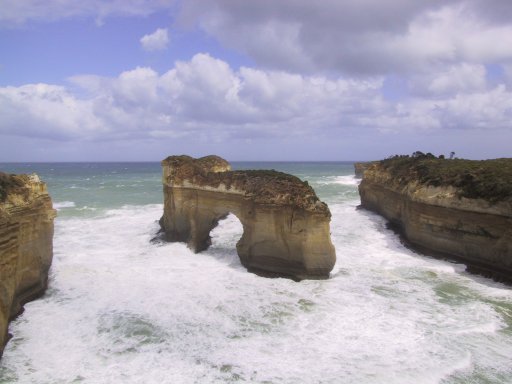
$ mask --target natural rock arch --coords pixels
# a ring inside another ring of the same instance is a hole
[[[239,219],[243,227],[243,234],[236,247],[242,264],[250,271],[265,275],[284,276],[296,279],[317,278],[327,278],[335,263],[335,251],[330,239],[329,224],[331,215],[327,205],[320,201],[311,186],[294,176],[275,171],[248,170],[244,171],[232,171],[228,162],[217,156],[209,156],[197,159],[187,156],[171,156],[163,160],[164,212],[160,222],[167,240],[185,242],[193,252],[204,251],[210,244],[210,232],[221,219],[232,213]]]

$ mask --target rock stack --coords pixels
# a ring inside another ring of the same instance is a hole
[[[184,242],[195,252],[200,252],[210,245],[210,232],[229,212],[237,216],[243,226],[243,235],[237,244],[237,251],[242,263],[248,270],[264,276],[283,276],[298,280],[327,278],[336,260],[334,247],[331,242],[329,225],[331,215],[327,205],[319,200],[314,191],[307,183],[294,176],[272,170],[258,170],[232,171],[228,161],[216,156],[209,156],[197,159],[186,156],[171,156],[163,161],[164,213],[160,221],[167,240]]]

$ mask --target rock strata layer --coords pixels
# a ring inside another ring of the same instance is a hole
[[[0,172],[0,358],[8,338],[8,322],[21,312],[23,304],[38,297],[43,294],[47,286],[48,272],[52,261],[53,249],[53,221],[56,215],[51,200],[44,183],[40,181],[37,175],[8,175]]]
[[[403,157],[373,163],[365,170],[363,179],[359,186],[362,207],[377,212],[389,220],[393,227],[399,231],[408,243],[424,253],[449,257],[466,263],[473,271],[486,274],[505,281],[512,281],[512,196],[506,192],[510,188],[512,180],[506,168],[512,165],[512,159],[488,160],[492,163],[433,159],[418,159]],[[482,182],[487,184],[485,188],[480,188]]]
[[[167,240],[185,242],[194,253],[204,250],[211,244],[210,231],[230,213],[235,214],[243,225],[243,235],[236,246],[241,262],[248,270],[262,275],[290,277],[297,280],[327,278],[335,263],[335,251],[330,238],[330,212],[326,204],[320,201],[311,186],[294,176],[275,171],[250,170],[232,171],[229,163],[220,157],[212,156],[195,159],[188,156],[171,156],[163,161],[164,213],[160,221]]]

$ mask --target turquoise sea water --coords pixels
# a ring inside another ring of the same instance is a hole
[[[149,241],[156,235],[162,210],[161,170],[159,163],[56,163],[52,164],[0,164],[0,170],[15,173],[38,173],[47,184],[59,216],[55,223],[54,256],[49,289],[43,298],[26,305],[26,312],[10,325],[13,335],[0,362],[0,383],[417,383],[512,383],[512,293],[509,287],[465,272],[465,266],[421,256],[405,248],[378,215],[356,209],[359,201],[352,163],[233,163],[234,169],[274,169],[291,173],[309,182],[332,211],[331,233],[338,260],[329,280],[295,282],[285,279],[266,279],[246,272],[239,261],[234,247],[243,229],[232,214],[213,231],[213,246],[201,254],[193,254],[182,244],[160,244]]]

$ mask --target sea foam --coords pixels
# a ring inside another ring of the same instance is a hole
[[[53,208],[59,210],[63,209],[64,208],[70,208],[75,207],[75,202],[71,201],[64,201],[62,202],[57,202],[53,203]]]
[[[512,355],[511,335],[504,332],[506,324],[485,293],[474,287],[480,285],[445,262],[419,256],[404,248],[394,234],[386,230],[384,221],[375,215],[356,209],[357,201],[330,205],[333,216],[331,229],[338,260],[330,280],[296,282],[285,279],[266,279],[247,272],[239,262],[235,245],[243,230],[237,218],[231,215],[212,232],[213,246],[204,253],[194,254],[182,243],[156,243],[151,241],[159,229],[157,218],[161,215],[162,205],[128,206],[108,211],[98,217],[56,219],[55,258],[48,292],[43,299],[27,304],[25,313],[11,327],[14,337],[7,346],[0,370],[0,378],[19,383],[61,382],[112,383],[219,383],[224,382],[321,383],[438,383],[484,371],[489,378],[512,373],[506,357]],[[491,291],[500,291],[501,299],[510,302],[512,293],[492,286]]]

